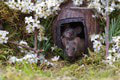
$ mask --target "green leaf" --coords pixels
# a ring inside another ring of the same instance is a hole
[[[120,36],[120,16],[117,17],[119,18],[115,18],[111,20],[110,24],[109,37],[110,42],[112,39],[112,37],[116,36]]]

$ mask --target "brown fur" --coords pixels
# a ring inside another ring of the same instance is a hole
[[[80,26],[74,27],[76,28],[71,28],[69,24],[66,24],[65,26],[66,28],[62,35],[62,38],[64,38],[71,39],[69,40],[76,38],[74,37],[78,37],[76,36],[81,33],[82,29]]]
[[[77,34],[79,34],[83,31],[82,30],[81,26],[76,26],[74,30],[76,33]]]
[[[64,29],[66,30],[64,31],[62,36],[63,38],[72,39],[76,37],[76,31],[75,33],[74,29],[67,27],[69,28]]]
[[[67,57],[71,57],[75,58],[77,56],[81,55],[81,53],[83,53],[85,48],[84,41],[84,39],[79,39],[81,38],[77,37],[72,40],[68,40],[67,38],[63,38],[62,41],[64,47],[65,53],[69,56]]]

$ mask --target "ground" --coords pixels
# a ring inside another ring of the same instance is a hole
[[[98,63],[94,61],[96,60],[89,62],[90,61],[86,62],[85,60],[83,61],[84,60],[79,60],[73,63],[69,63],[69,62],[64,60],[60,60],[56,62],[52,62],[55,64],[53,67],[49,66],[47,66],[44,64],[40,66],[38,66],[34,64],[30,65],[32,64],[23,63],[21,66],[21,64],[9,65],[5,66],[1,65],[0,72],[0,80],[120,80],[120,65],[119,61],[117,61],[111,65],[106,64],[101,61]]]

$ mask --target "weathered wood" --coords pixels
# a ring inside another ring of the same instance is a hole
[[[74,22],[82,22],[84,27],[85,39],[85,44],[86,46],[90,46],[91,44],[90,40],[89,39],[90,35],[93,34],[98,33],[100,29],[99,28],[99,24],[96,18],[93,17],[94,13],[95,14],[93,9],[89,8],[81,7],[76,7],[71,0],[69,0],[69,1],[61,5],[61,10],[56,18],[53,23],[53,29],[52,27],[53,32],[53,36],[55,44],[59,47],[62,47],[61,42],[61,33],[62,33],[61,31],[63,27],[62,28],[62,24],[64,24]]]
[[[86,10],[87,8],[87,10],[91,9],[92,11],[93,8],[81,7],[70,7],[70,9],[78,9],[76,10],[82,9]]]

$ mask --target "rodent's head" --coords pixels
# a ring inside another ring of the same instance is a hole
[[[67,54],[68,58],[73,59],[74,59],[77,51],[77,44],[73,41],[67,41],[65,49],[65,53]]]
[[[67,28],[64,32],[64,37],[71,39],[75,37],[76,37],[76,35],[73,29],[71,28]]]

